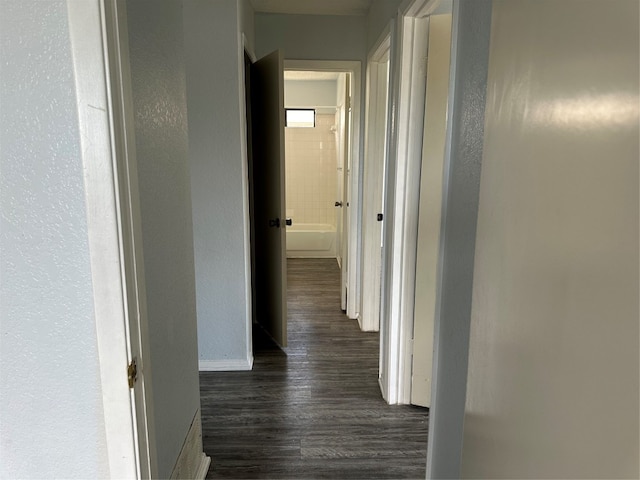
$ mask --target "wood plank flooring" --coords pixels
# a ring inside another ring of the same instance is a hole
[[[331,478],[425,478],[428,409],[411,406],[389,406],[382,399],[377,381],[378,363],[378,334],[361,332],[355,320],[349,320],[340,309],[339,270],[334,259],[289,259],[288,264],[288,297],[289,345],[283,352],[259,330],[254,331],[254,367],[252,372],[202,372],[200,376],[204,451],[213,459],[207,478],[276,478],[280,479]]]

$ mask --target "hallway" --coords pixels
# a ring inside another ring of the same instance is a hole
[[[428,410],[410,406],[389,406],[382,399],[377,382],[378,360],[378,334],[361,332],[355,320],[348,320],[340,309],[339,286],[339,270],[334,259],[289,259],[288,267],[289,346],[283,352],[258,332],[254,332],[254,366],[251,372],[201,372],[200,376],[204,451],[212,460],[207,478],[424,478],[425,472],[428,420]]]

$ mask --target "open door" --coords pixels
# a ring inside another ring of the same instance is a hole
[[[338,218],[339,226],[341,233],[340,237],[341,265],[341,307],[343,311],[347,311],[348,259],[349,253],[348,249],[349,241],[349,228],[350,168],[351,134],[351,102],[350,83],[351,77],[349,73],[344,76],[344,99],[340,113],[341,117],[340,122],[340,143],[338,147],[340,150],[339,155],[341,162],[342,173],[339,177],[341,196],[340,200],[341,204],[341,213]]]
[[[362,244],[363,252],[362,279],[362,300],[360,314],[362,329],[366,331],[379,331],[380,325],[382,258],[384,194],[385,162],[387,161],[387,112],[389,79],[389,46],[386,41],[382,46],[379,54],[371,61],[369,69],[369,97],[366,142],[366,158],[364,168],[363,236]],[[381,338],[382,343],[386,340]]]
[[[411,389],[411,404],[431,407],[431,387],[436,298],[437,294],[437,275],[439,256],[444,162],[449,88],[450,45],[451,39],[451,14],[435,15],[430,16],[426,90],[419,207],[414,316],[413,349]]]
[[[254,258],[254,283],[255,297],[254,310],[256,320],[280,347],[287,347],[286,270],[285,168],[284,161],[284,96],[283,59],[280,51],[276,51],[253,63],[250,68],[251,148],[250,173],[252,214],[251,223]]]

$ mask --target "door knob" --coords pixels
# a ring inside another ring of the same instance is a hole
[[[269,225],[270,227],[274,227],[279,228],[280,226],[280,219],[278,218],[274,219],[270,219],[269,221]]]
[[[339,201],[336,201],[334,205],[337,207],[342,207],[343,205],[343,203]]]

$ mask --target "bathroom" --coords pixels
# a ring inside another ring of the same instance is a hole
[[[286,229],[287,258],[335,258],[341,264],[345,198],[343,161],[345,148],[345,94],[347,86],[347,74],[337,72],[285,71],[284,76],[285,126],[286,204],[286,214],[291,223]]]

